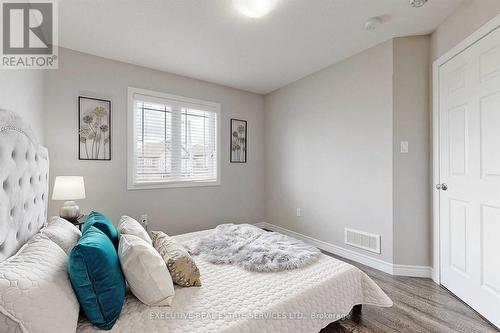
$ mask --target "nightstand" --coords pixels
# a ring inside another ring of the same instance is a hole
[[[80,231],[82,231],[83,227],[84,222],[85,223],[88,216],[89,215],[85,215],[81,214],[76,220],[67,220],[79,228]]]

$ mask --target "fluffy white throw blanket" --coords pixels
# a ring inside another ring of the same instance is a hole
[[[267,272],[273,272],[293,269],[305,266],[315,261],[319,258],[320,251],[316,248],[303,242],[287,236],[274,232],[268,232],[252,225],[246,224],[237,225],[233,224],[223,224],[216,227],[213,233],[207,236],[187,242],[183,244],[191,254],[201,256],[206,260],[215,264],[236,264],[250,271]]]

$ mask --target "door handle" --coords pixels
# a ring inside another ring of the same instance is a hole
[[[436,189],[446,191],[448,189],[448,185],[445,183],[441,183],[443,184],[438,184],[436,185]]]

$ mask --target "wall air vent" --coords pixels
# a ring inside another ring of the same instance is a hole
[[[381,244],[381,239],[380,235],[372,234],[352,229],[345,228],[345,244],[347,244],[359,248],[372,252],[380,254],[381,253],[381,249],[380,242]]]

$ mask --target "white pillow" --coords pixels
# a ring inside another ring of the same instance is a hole
[[[174,288],[172,279],[168,269],[159,253],[152,246],[142,239],[133,235],[122,234],[120,238],[118,249],[118,255],[123,272],[132,292],[142,302],[147,305],[154,306],[171,305],[174,294]]]
[[[80,238],[82,234],[75,225],[64,219],[57,216],[53,216],[55,217],[50,218],[46,227],[41,230],[41,233],[45,235],[63,249],[64,252],[68,255],[76,244]]]
[[[0,263],[0,318],[0,322],[9,322],[10,330],[16,325],[15,332],[34,332],[38,333],[69,332],[76,332],[79,310],[79,305],[68,278],[67,267],[68,257],[59,246],[42,234],[35,234],[15,255]]]
[[[152,241],[147,232],[141,224],[134,219],[128,216],[122,216],[119,221],[118,228],[120,235],[126,234],[133,235],[142,239],[151,245]]]

